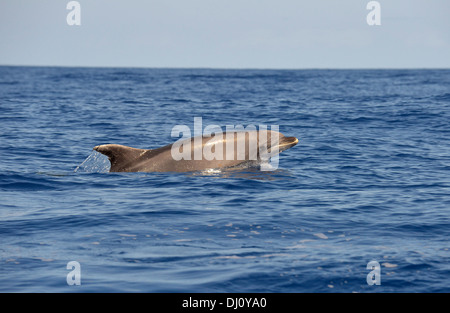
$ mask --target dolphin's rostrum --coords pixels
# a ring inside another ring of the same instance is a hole
[[[111,164],[110,172],[185,172],[234,167],[249,162],[260,162],[268,159],[287,149],[292,147],[298,143],[298,139],[294,137],[286,137],[281,133],[273,131],[252,131],[242,132],[227,132],[206,136],[199,136],[185,139],[181,139],[174,143],[155,149],[139,149],[116,144],[98,145],[93,149],[107,156]]]

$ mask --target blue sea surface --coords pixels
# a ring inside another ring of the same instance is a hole
[[[326,292],[450,292],[450,70],[249,70],[13,67],[2,66],[0,74],[0,292],[268,292],[279,293]],[[202,117],[203,126],[212,125],[278,125],[281,133],[299,138],[298,145],[280,154],[278,169],[266,171],[253,167],[239,170],[190,173],[109,173],[109,160],[91,149],[96,145],[114,143],[140,148],[157,148],[176,141],[170,134],[175,125],[194,126],[194,117]],[[69,285],[66,278],[73,272],[66,266],[71,260],[80,263],[81,285]],[[380,285],[369,285],[366,280],[372,269],[366,266],[371,260],[380,263]]]

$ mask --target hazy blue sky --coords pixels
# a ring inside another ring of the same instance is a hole
[[[166,67],[263,68],[422,68],[427,67],[450,68],[450,0],[379,0],[381,7],[381,26],[369,26],[366,21],[368,0],[133,0],[79,0],[81,7],[81,26],[69,26],[66,21],[68,0],[0,0],[0,64],[27,65]]]

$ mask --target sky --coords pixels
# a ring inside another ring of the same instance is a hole
[[[67,66],[189,68],[259,68],[292,69],[315,68],[450,68],[450,0],[379,0],[381,25],[368,25],[367,16],[372,10],[367,9],[368,0],[127,0],[79,0],[81,25],[67,25],[67,15],[73,11],[66,8],[70,0],[0,0],[0,65]]]

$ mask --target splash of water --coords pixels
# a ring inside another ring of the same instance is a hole
[[[110,163],[107,157],[100,153],[96,151],[93,151],[79,166],[78,165],[74,171],[74,172],[78,172],[78,171],[82,172],[93,173],[104,173],[109,172],[110,168]]]

